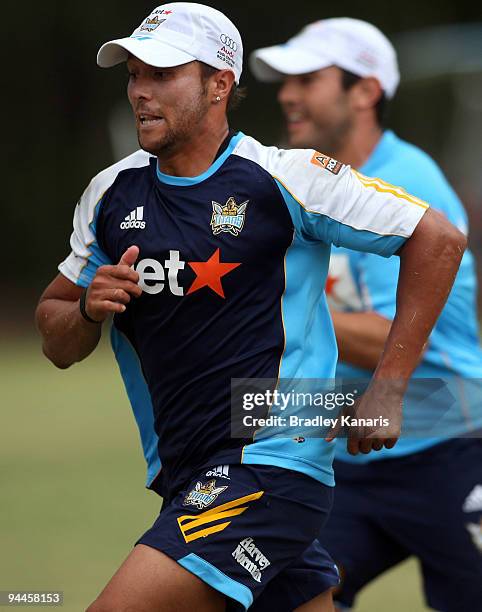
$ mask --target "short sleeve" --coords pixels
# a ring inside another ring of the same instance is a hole
[[[64,276],[77,285],[84,287],[88,286],[94,277],[98,266],[110,264],[110,260],[99,246],[96,234],[96,223],[104,194],[98,195],[94,180],[86,190],[79,201],[74,212],[73,229],[70,240],[71,252],[68,256],[59,266],[59,270]]]
[[[317,240],[355,250],[373,253],[387,257],[393,255],[411,235],[428,208],[427,203],[409,194],[403,189],[376,178],[369,178],[331,158],[312,150],[294,150],[286,151],[274,149],[266,163],[269,171],[276,182],[289,210],[296,230],[306,238]]]
[[[77,285],[85,287],[91,283],[99,266],[113,263],[99,245],[96,231],[98,217],[101,211],[102,205],[108,191],[115,181],[119,173],[126,169],[146,166],[149,162],[150,155],[144,151],[139,150],[134,153],[105,169],[94,177],[80,199],[75,210],[73,222],[73,230],[70,240],[71,252],[58,268],[63,275]]]

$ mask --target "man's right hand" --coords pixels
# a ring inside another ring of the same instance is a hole
[[[132,297],[141,297],[142,289],[138,286],[139,276],[132,268],[139,255],[139,247],[131,246],[125,251],[117,265],[107,265],[99,267],[92,281],[87,290],[85,304],[85,311],[90,318],[98,323],[102,322],[112,313],[123,313]]]
[[[368,388],[354,405],[343,410],[337,417],[336,423],[325,437],[325,441],[332,442],[343,429],[346,433],[347,443],[347,451],[352,455],[356,455],[360,452],[366,454],[372,451],[380,451],[384,446],[388,449],[394,446],[401,434],[403,396],[406,389],[406,381],[386,380],[373,377]],[[346,428],[342,427],[342,417],[346,417]]]

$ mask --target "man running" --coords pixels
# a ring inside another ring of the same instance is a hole
[[[394,446],[399,433],[404,383],[387,387],[386,379],[408,380],[449,291],[465,247],[465,236],[425,203],[397,188],[380,189],[346,167],[311,150],[283,151],[229,130],[225,109],[242,75],[242,40],[235,26],[219,11],[194,3],[169,3],[156,8],[129,37],[109,42],[99,50],[98,63],[105,68],[126,61],[129,74],[128,92],[142,149],[95,176],[75,209],[72,251],[41,298],[36,315],[45,354],[62,369],[88,356],[98,344],[103,322],[113,313],[112,342],[140,430],[148,468],[148,486],[164,497],[162,512],[88,611],[166,610],[191,611],[234,609],[330,610],[330,587],[339,581],[334,567],[315,541],[332,506],[332,445],[321,437],[304,440],[271,436],[250,439],[230,437],[230,384],[232,379],[333,378],[336,364],[336,342],[323,292],[331,243],[400,258],[399,306],[384,353],[370,387],[357,407],[361,418],[376,410],[391,417],[388,427],[354,430],[348,442],[353,452]]]

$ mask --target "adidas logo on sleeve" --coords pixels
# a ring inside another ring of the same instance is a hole
[[[143,219],[144,207],[140,206],[131,211],[120,224],[120,229],[143,229],[146,227],[146,223]]]

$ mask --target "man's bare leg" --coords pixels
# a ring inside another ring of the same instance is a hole
[[[308,602],[298,607],[294,612],[335,612],[332,589],[329,589]]]
[[[224,612],[226,605],[225,596],[209,586],[165,554],[153,548],[140,544],[135,547],[98,597],[88,608],[86,612],[193,612]]]

